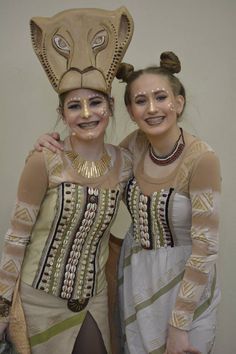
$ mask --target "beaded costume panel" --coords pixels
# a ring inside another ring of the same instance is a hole
[[[169,225],[168,212],[168,208],[169,202],[173,189],[165,190],[163,189],[159,192],[155,192],[151,197],[143,194],[135,178],[132,178],[127,185],[126,194],[126,202],[133,221],[133,227],[134,237],[144,249],[156,249],[162,247],[170,246],[172,247],[174,243]]]
[[[115,216],[120,194],[118,190],[100,190],[96,188],[82,187],[72,183],[64,182],[58,188],[58,197],[56,214],[47,241],[43,250],[38,269],[32,285],[36,288],[61,298],[68,299],[88,299],[96,293],[96,275],[98,265],[95,258],[99,255],[99,244],[102,237],[108,237],[109,227]]]
[[[11,301],[15,283],[20,273],[22,281],[49,294],[68,300],[79,299],[84,306],[90,297],[102,292],[106,286],[105,266],[108,256],[109,249],[108,245],[110,227],[115,217],[124,187],[132,172],[132,166],[130,154],[122,148],[106,145],[113,162],[107,172],[97,178],[86,178],[80,176],[66,157],[64,152],[53,153],[44,148],[43,153],[34,152],[27,160],[20,179],[17,196],[17,202],[13,211],[10,227],[6,234],[3,246],[3,253],[0,265],[1,280],[0,285],[0,295]]]

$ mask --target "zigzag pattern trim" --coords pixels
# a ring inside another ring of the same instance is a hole
[[[18,200],[17,200],[15,204],[15,209],[14,207],[13,213],[12,220],[19,222],[22,224],[28,225],[32,226],[35,223],[39,209],[39,207],[27,204]]]
[[[193,195],[192,200],[193,209],[196,211],[201,212],[213,211],[213,193],[211,192],[203,192],[200,194]]]
[[[192,300],[193,299],[195,294],[194,295],[194,290],[196,286],[196,284],[194,284],[183,279],[182,284],[180,289],[180,293],[179,296],[188,300]]]

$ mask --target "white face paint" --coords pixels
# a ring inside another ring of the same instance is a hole
[[[98,92],[87,89],[77,89],[79,90],[74,90],[68,93],[65,99],[63,112],[65,121],[68,125],[73,133],[80,139],[85,140],[91,140],[97,138],[103,139],[105,132],[107,126],[109,121],[110,111],[108,101],[104,95]]]
[[[95,135],[95,134],[91,132],[90,131],[87,135],[88,140],[90,140],[94,139]]]
[[[174,102],[171,102],[168,104],[170,111],[175,111],[175,107],[173,103]]]
[[[80,95],[74,96],[65,101],[67,105],[67,108],[72,109],[76,109],[80,111],[79,113],[81,117],[85,118],[89,118],[91,114],[99,114],[104,116],[108,114],[108,113],[104,106],[107,104],[105,97],[101,94],[99,93],[87,95],[86,97],[83,96],[81,92],[80,91]]]
[[[178,98],[181,96],[175,96],[171,86],[167,78],[163,76],[154,74],[143,74],[132,83],[130,93],[131,102],[128,108],[129,112],[133,119],[138,125],[140,129],[149,135],[154,135],[163,133],[170,129],[177,129],[177,114],[181,112],[183,106],[179,104],[181,100]]]

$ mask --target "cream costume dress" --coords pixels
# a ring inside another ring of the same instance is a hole
[[[1,278],[0,289],[5,289],[5,296],[11,297],[17,275],[17,269],[21,268],[20,294],[26,320],[31,349],[32,353],[48,353],[56,349],[57,354],[71,353],[78,333],[87,311],[91,313],[101,332],[106,348],[110,352],[108,321],[107,286],[105,274],[105,266],[108,256],[109,231],[116,214],[118,206],[125,185],[132,172],[131,160],[129,154],[123,149],[108,145],[107,149],[113,158],[113,166],[107,173],[100,177],[87,179],[78,175],[67,155],[71,148],[69,139],[65,139],[65,152],[59,153],[53,153],[45,149],[42,153],[36,152],[28,159],[20,180],[17,203],[12,217],[11,226],[6,236],[0,274]]]
[[[71,149],[70,142],[65,140],[65,153],[55,154],[45,150],[41,153],[35,153],[28,159],[20,181],[17,200],[10,228],[6,235],[0,269],[1,322],[9,322],[5,301],[11,302],[14,292],[14,300],[10,315],[10,330],[13,341],[21,354],[36,353],[47,353],[68,354],[72,352],[75,340],[87,312],[91,313],[101,332],[105,346],[110,354],[109,333],[107,311],[107,289],[105,271],[105,266],[108,256],[108,248],[109,230],[114,219],[124,186],[131,172],[131,161],[128,153],[121,149],[106,145],[107,152],[112,159],[112,166],[98,177],[88,178],[83,177],[74,169],[68,153]],[[31,37],[34,50],[53,88],[59,96],[73,90],[84,88],[98,91],[109,98],[113,81],[133,34],[133,20],[125,6],[113,11],[98,9],[72,9],[63,11],[51,17],[35,17],[30,20]],[[27,343],[26,329],[30,340],[30,349]],[[19,293],[17,291],[18,284],[17,279],[21,279]],[[27,328],[24,323],[25,316]],[[23,310],[20,305],[21,299]]]
[[[128,354],[164,354],[167,335],[168,324],[184,330],[188,331],[191,344],[200,350],[202,354],[211,353],[215,337],[216,308],[220,298],[216,275],[216,261],[218,249],[218,227],[220,180],[219,162],[214,152],[207,144],[185,132],[184,137],[186,145],[184,151],[175,163],[175,168],[163,178],[155,178],[143,169],[144,158],[148,150],[148,142],[144,134],[140,131],[136,131],[126,138],[122,145],[130,150],[133,156],[134,170],[134,176],[130,179],[126,188],[126,202],[133,221],[132,225],[124,240],[120,262],[119,289],[123,330],[124,352]]]

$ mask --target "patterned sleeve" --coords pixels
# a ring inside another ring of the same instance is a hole
[[[193,318],[194,312],[199,304],[202,295],[208,281],[208,276],[215,264],[218,252],[218,235],[219,213],[219,200],[221,179],[220,172],[219,162],[214,152],[207,152],[196,162],[192,175],[190,179],[189,190],[192,208],[192,225],[191,229],[192,245],[192,253],[187,261],[184,275],[176,301],[175,307],[172,313],[171,318],[169,323],[173,326],[183,330],[190,330]]]
[[[23,170],[18,186],[17,199],[13,211],[11,219],[10,227],[7,232],[4,240],[0,266],[0,296],[7,300],[11,301],[16,281],[19,275],[26,247],[29,241],[31,232],[36,220],[39,209],[47,188],[48,182],[47,172],[45,166],[43,155],[42,153],[34,152],[28,159]],[[0,321],[5,321],[2,317]]]

